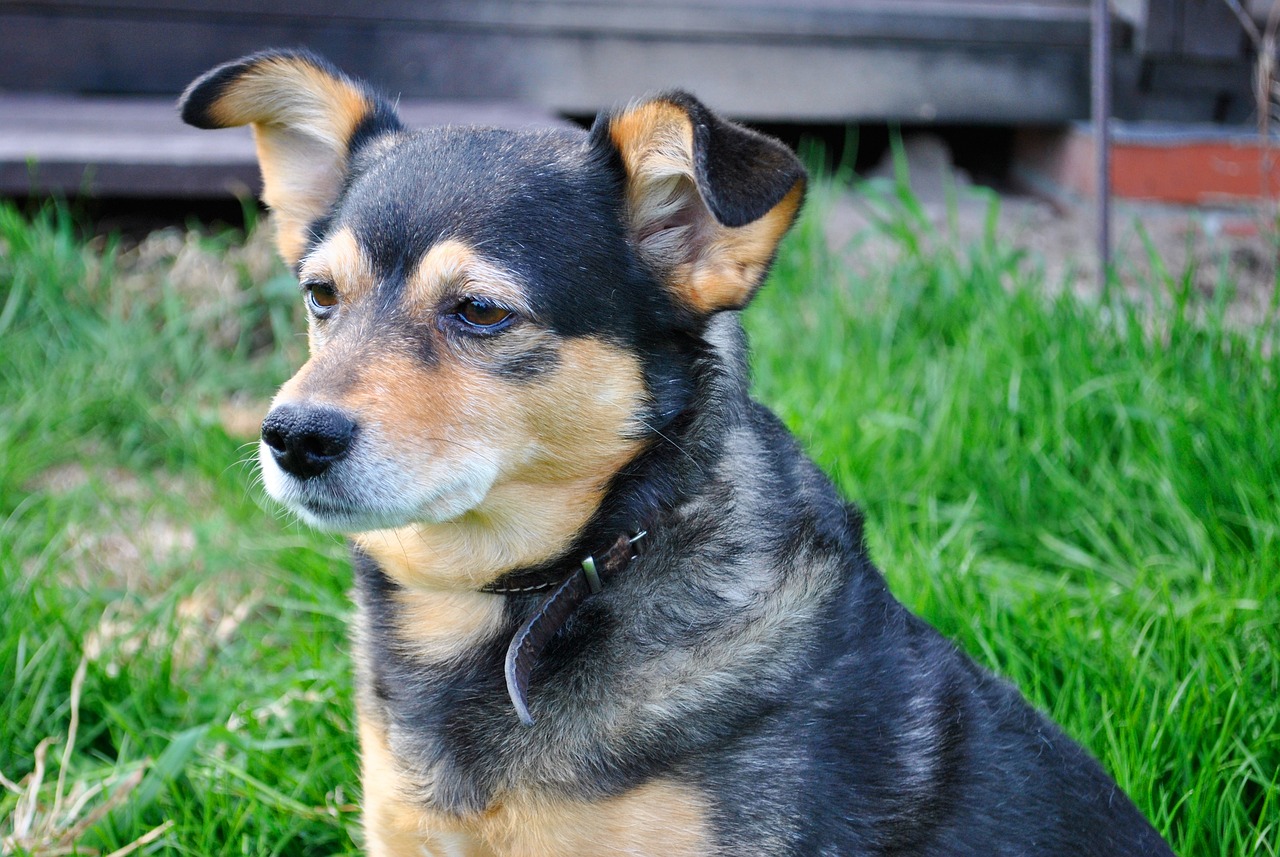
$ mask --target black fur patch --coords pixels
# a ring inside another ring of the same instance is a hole
[[[588,599],[545,650],[531,680],[532,728],[519,724],[501,683],[504,648],[538,596],[509,596],[503,626],[461,658],[429,665],[410,658],[389,634],[392,605],[375,565],[357,556],[371,686],[387,695],[376,704],[407,770],[431,772],[422,785],[423,805],[449,813],[479,812],[510,787],[527,788],[578,800],[602,799],[659,775],[693,782],[711,801],[716,839],[725,854],[954,854],[1169,855],[1168,847],[1093,761],[1006,685],[983,671],[894,600],[866,554],[861,523],[774,416],[748,399],[745,342],[732,313],[690,329],[630,256],[605,175],[590,173],[590,160],[548,163],[545,148],[574,150],[575,137],[458,137],[419,137],[410,159],[391,161],[356,181],[339,219],[357,231],[382,270],[393,271],[443,237],[457,237],[528,278],[536,311],[560,335],[606,335],[645,357],[655,401],[664,382],[675,391],[644,452],[618,473],[598,511],[556,566],[634,524],[654,507],[663,510],[640,555],[606,590]],[[566,224],[593,247],[543,246],[554,223]],[[408,165],[428,164],[446,187],[435,189]],[[500,182],[498,188],[477,186],[476,163]],[[655,691],[672,671],[688,676],[682,684]],[[529,150],[493,161],[495,150],[528,144]]]
[[[194,127],[204,129],[216,129],[224,127],[212,117],[210,110],[223,94],[228,86],[262,57],[274,55],[271,51],[241,59],[210,70],[190,84],[179,100],[180,116],[183,122]]]
[[[694,165],[699,191],[711,212],[722,225],[740,227],[757,220],[777,205],[796,184],[806,178],[805,171],[792,152],[776,140],[719,118],[688,93],[674,90],[658,97],[682,108],[691,118],[694,134]]]

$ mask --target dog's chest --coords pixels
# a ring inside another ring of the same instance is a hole
[[[694,787],[672,780],[653,780],[617,796],[595,801],[562,799],[526,794],[502,795],[483,811],[458,815],[433,811],[408,797],[413,791],[390,752],[384,734],[368,721],[361,724],[362,759],[367,850],[372,857],[387,855],[432,855],[470,857],[594,857],[598,855],[652,855],[656,857],[689,857],[715,854],[705,797]]]

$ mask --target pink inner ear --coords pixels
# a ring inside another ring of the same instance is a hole
[[[697,226],[702,218],[699,209],[701,205],[700,201],[691,193],[677,205],[673,205],[671,210],[662,218],[650,223],[641,238],[642,240],[656,233],[668,230]]]

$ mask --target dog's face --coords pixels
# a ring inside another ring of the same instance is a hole
[[[311,359],[282,387],[264,424],[260,456],[267,492],[316,527],[356,533],[451,523],[454,533],[485,531],[501,544],[499,565],[530,561],[522,533],[538,533],[549,550],[573,535],[597,506],[611,479],[685,405],[692,342],[712,312],[743,307],[759,284],[803,197],[804,174],[791,154],[774,142],[717,118],[688,96],[672,94],[599,119],[592,132],[441,129],[411,134],[377,96],[310,55],[270,52],[224,66],[200,78],[183,97],[183,119],[205,128],[252,123],[281,253],[296,269],[310,320]]]
[[[264,427],[261,461],[268,490],[315,526],[351,531],[448,521],[497,503],[527,503],[550,486],[574,483],[585,504],[644,441],[647,397],[640,343],[652,315],[671,314],[671,307],[641,307],[616,295],[640,291],[635,269],[628,272],[625,237],[609,202],[607,183],[585,148],[561,136],[446,130],[384,140],[375,159],[361,170],[299,259],[298,271],[310,317],[312,359],[282,389]]]

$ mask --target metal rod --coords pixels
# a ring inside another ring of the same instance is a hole
[[[1096,176],[1095,180],[1097,243],[1100,293],[1104,297],[1108,295],[1111,269],[1111,210],[1110,144],[1111,86],[1111,45],[1109,0],[1092,0],[1092,122],[1094,131]]]

